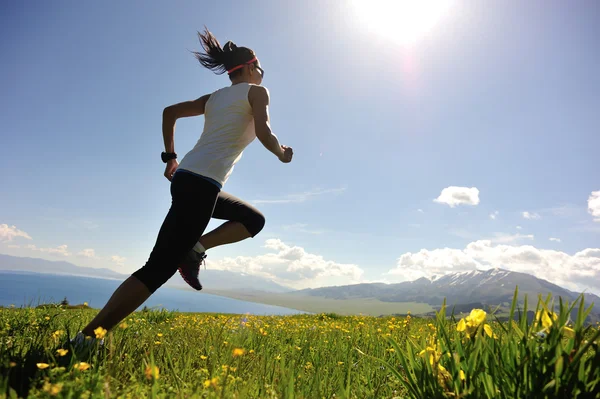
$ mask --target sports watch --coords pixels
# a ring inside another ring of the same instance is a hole
[[[161,155],[161,160],[165,163],[172,159],[176,159],[177,158],[177,154],[176,153],[172,153],[162,152]]]

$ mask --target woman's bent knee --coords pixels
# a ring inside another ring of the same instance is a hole
[[[263,229],[266,222],[264,215],[259,212],[253,214],[252,218],[249,219],[245,225],[251,237],[254,237]]]

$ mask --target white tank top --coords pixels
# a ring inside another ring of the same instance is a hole
[[[223,186],[231,174],[236,163],[241,159],[243,151],[256,137],[252,112],[248,97],[249,90],[252,84],[246,83],[240,83],[217,90],[211,94],[205,106],[205,117],[204,130],[196,144],[183,158],[180,163],[178,169],[186,170],[209,178],[214,180]]]

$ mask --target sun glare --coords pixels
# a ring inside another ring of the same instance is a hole
[[[351,0],[355,12],[359,20],[366,25],[368,30],[384,36],[402,45],[412,45],[420,38],[432,29],[438,21],[450,8],[453,0]]]

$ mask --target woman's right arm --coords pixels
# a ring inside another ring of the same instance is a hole
[[[276,135],[272,133],[270,126],[268,109],[269,101],[269,94],[267,88],[260,86],[251,86],[248,96],[254,118],[255,132],[258,139],[266,148],[278,157],[281,161],[286,163],[291,161],[292,149],[281,145],[280,144]]]

